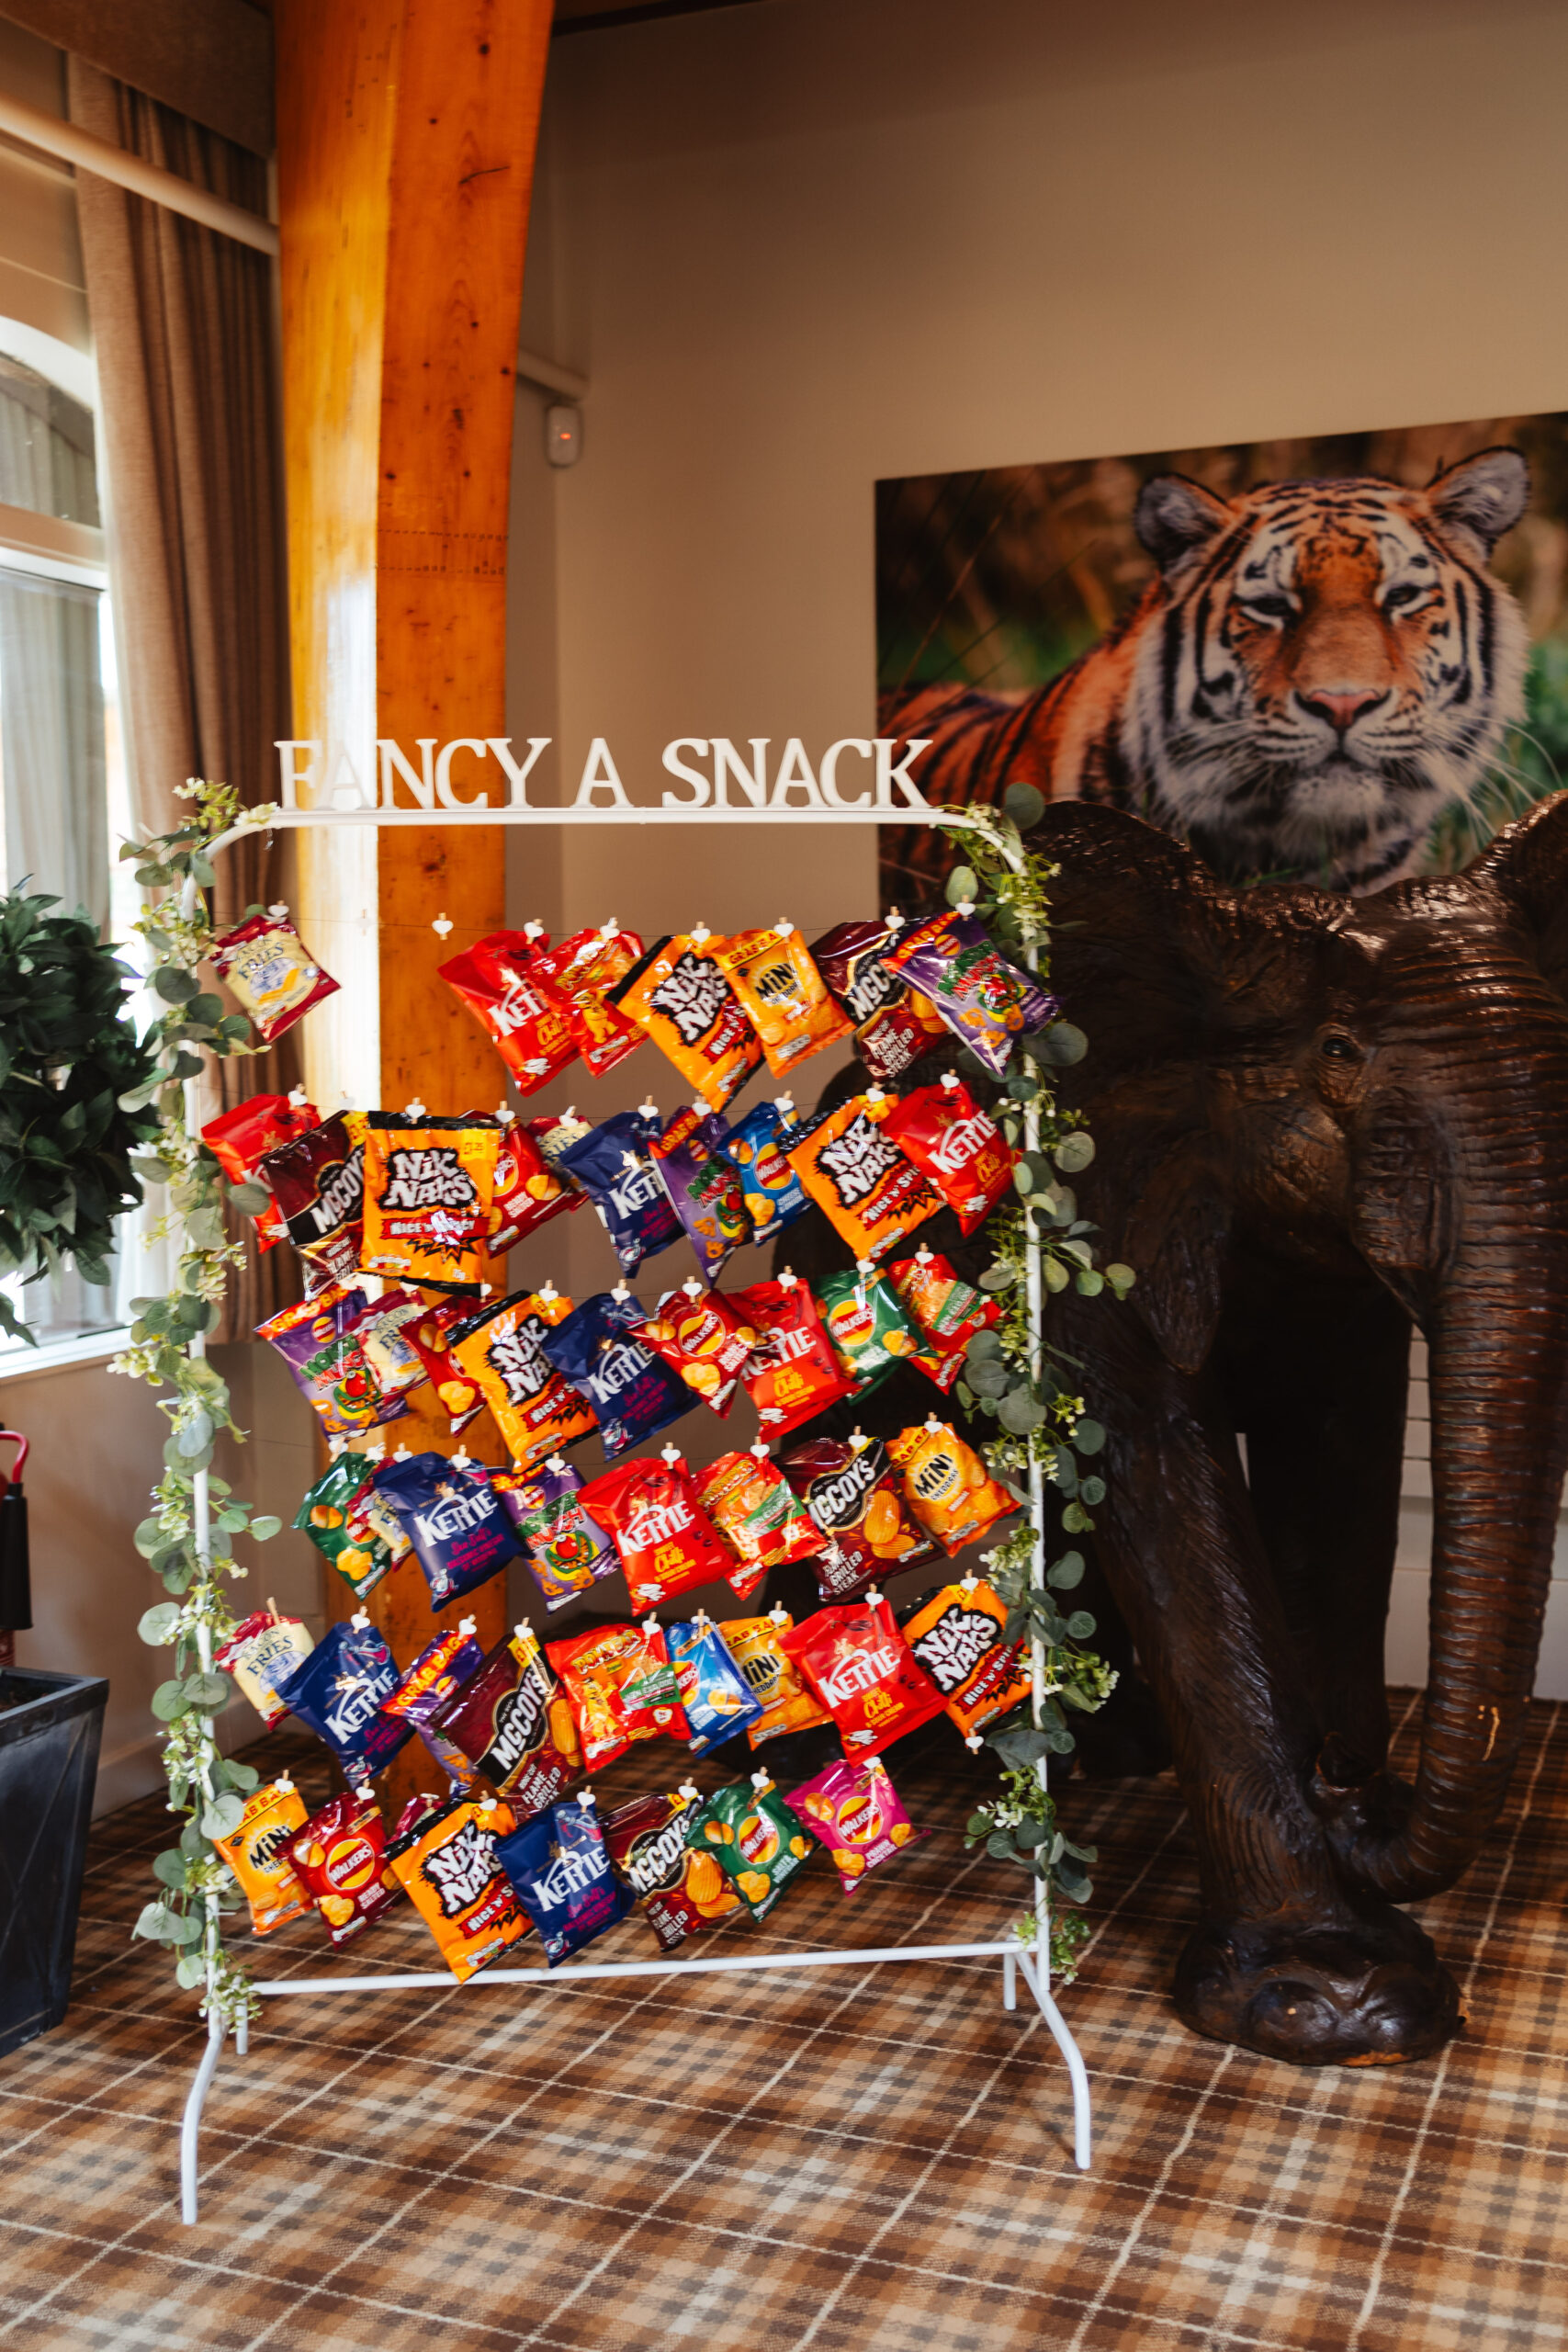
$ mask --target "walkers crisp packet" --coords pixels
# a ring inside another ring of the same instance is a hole
[[[497,1959],[531,1930],[498,1856],[496,1841],[515,1826],[510,1807],[491,1800],[459,1798],[391,1843],[387,1860],[432,1933],[451,1973],[460,1984]]]
[[[494,1175],[491,1229],[485,1246],[492,1256],[502,1256],[572,1204],[573,1193],[570,1182],[550,1168],[531,1131],[524,1123],[503,1121]]]
[[[802,1824],[763,1770],[718,1791],[703,1808],[692,1832],[694,1842],[711,1850],[757,1921],[765,1917],[811,1851]]]
[[[816,1295],[831,1345],[846,1377],[862,1392],[876,1385],[903,1363],[915,1362],[921,1349],[921,1335],[902,1305],[891,1282],[867,1261],[857,1268],[829,1274],[818,1285]]]
[[[705,1290],[694,1279],[661,1300],[657,1309],[633,1329],[639,1342],[677,1373],[697,1397],[722,1418],[728,1414],[738,1382],[758,1342],[759,1333],[721,1292]]]
[[[306,1823],[306,1809],[290,1779],[286,1774],[254,1791],[246,1801],[240,1826],[229,1836],[214,1838],[215,1849],[232,1871],[248,1904],[253,1932],[260,1937],[309,1914],[311,1900],[292,1866],[288,1849],[295,1832]]]
[[[289,1853],[296,1873],[321,1916],[334,1949],[353,1940],[395,1903],[398,1883],[387,1861],[385,1830],[378,1806],[369,1793],[350,1790],[329,1801],[291,1840]]]
[[[357,1599],[364,1599],[409,1550],[409,1541],[396,1517],[377,1497],[371,1479],[376,1462],[349,1450],[339,1455],[306,1493],[292,1521],[296,1530],[303,1532],[346,1580]]]
[[[754,1106],[728,1129],[725,1149],[741,1177],[742,1202],[759,1240],[770,1239],[804,1214],[811,1204],[786,1155],[800,1135],[794,1120],[794,1102],[787,1095]]]
[[[830,1853],[846,1897],[853,1894],[864,1882],[865,1875],[932,1833],[915,1829],[879,1758],[835,1762],[789,1794],[790,1808]]]
[[[859,1094],[816,1120],[788,1154],[804,1185],[859,1259],[878,1261],[940,1209],[941,1203],[924,1177],[880,1125],[865,1095]]]
[[[655,943],[633,970],[609,991],[609,1001],[647,1031],[660,1049],[714,1111],[722,1111],[761,1061],[761,1046],[716,957],[714,935],[701,926],[690,933],[671,935]]]
[[[699,1611],[690,1622],[671,1623],[666,1630],[666,1641],[691,1736],[689,1744],[694,1756],[703,1756],[750,1728],[761,1716],[762,1709],[728,1648],[721,1629]]]

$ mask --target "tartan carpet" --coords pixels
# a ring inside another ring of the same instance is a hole
[[[1468,1880],[1419,1912],[1461,1985],[1467,2032],[1434,2061],[1393,2069],[1295,2070],[1193,2038],[1173,2018],[1166,1985],[1196,1898],[1185,1822],[1170,1780],[1068,1785],[1061,1798],[1068,1834],[1099,1843],[1091,1948],[1062,2005],[1088,2061],[1095,2103],[1095,2168],[1075,2171],[1066,2074],[1025,1985],[1007,2015],[994,1961],[583,1984],[457,1988],[268,2002],[243,2060],[227,2047],[205,2112],[200,2223],[178,2222],[176,2125],[203,2036],[162,1954],[127,1941],[167,1818],[149,1799],[99,1823],[89,1856],[73,2005],[63,2027],[0,2062],[0,2351],[413,2352],[437,2335],[450,2352],[808,2352],[1100,2351],[1113,2346],[1501,2352],[1568,2343],[1568,2246],[1555,2226],[1568,2173],[1562,1899],[1568,1871],[1568,1728],[1558,1707],[1537,1703],[1504,1822]],[[981,1940],[1001,1934],[1021,1906],[1021,1877],[962,1849],[960,1826],[976,1792],[965,1758],[931,1739],[889,1759],[909,1811],[937,1830],[846,1901],[819,1853],[754,1935],[765,1948]],[[306,1921],[254,1948],[259,1975],[366,1974],[437,1965],[423,1926],[403,1905],[339,1958]],[[288,1760],[310,1802],[328,1792],[321,1756],[277,1738],[251,1752],[267,1769]],[[672,1778],[640,1749],[606,1778],[605,1800]],[[651,1936],[634,1914],[587,1957],[652,1958]],[[1417,1701],[1402,1694],[1401,1761],[1411,1762]]]

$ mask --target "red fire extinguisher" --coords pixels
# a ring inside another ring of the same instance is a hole
[[[31,1628],[28,1509],[21,1478],[30,1444],[21,1432],[0,1430],[0,1442],[14,1441],[19,1449],[8,1477],[0,1470],[0,1665],[15,1664],[14,1634]]]

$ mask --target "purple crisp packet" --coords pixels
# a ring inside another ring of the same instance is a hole
[[[599,1294],[587,1300],[556,1328],[543,1333],[539,1341],[545,1358],[583,1395],[597,1415],[604,1451],[612,1460],[694,1409],[696,1396],[684,1381],[632,1336],[630,1328],[645,1320],[645,1311],[623,1285],[618,1292]]]
[[[951,910],[919,924],[881,957],[882,962],[932,1003],[950,1031],[998,1078],[1005,1076],[1012,1045],[1021,1035],[1033,1034],[1059,1016],[1060,1005],[1025,971],[1011,963],[997,949],[979,917]]]
[[[322,1639],[276,1692],[282,1703],[328,1745],[353,1785],[360,1784],[389,1763],[411,1736],[411,1724],[381,1712],[382,1702],[395,1690],[400,1677],[384,1636],[362,1613],[348,1621],[329,1623]]]
[[[523,1544],[525,1558],[549,1611],[559,1609],[604,1577],[616,1574],[621,1562],[612,1539],[589,1517],[578,1499],[584,1484],[581,1473],[559,1455],[552,1455],[534,1476],[497,1471],[492,1480]]]
[[[711,1287],[733,1251],[753,1239],[753,1221],[748,1210],[740,1170],[728,1151],[726,1125],[716,1114],[693,1105],[674,1114],[660,1137],[650,1140],[650,1154],[663,1187],[692,1244],[704,1282]]]
[[[501,1570],[518,1550],[508,1518],[491,1485],[489,1470],[429,1452],[386,1463],[374,1476],[373,1486],[401,1520],[430,1587],[433,1608],[438,1610],[471,1591]]]
[[[661,1183],[648,1147],[660,1130],[657,1110],[617,1113],[558,1153],[558,1167],[587,1192],[615,1248],[622,1269],[628,1274],[636,1272],[645,1258],[666,1248],[680,1238],[682,1228]]]
[[[466,1791],[473,1785],[476,1770],[468,1758],[439,1732],[432,1728],[431,1717],[477,1673],[484,1656],[473,1618],[464,1618],[455,1631],[438,1635],[412,1665],[396,1690],[381,1703],[382,1713],[412,1723],[425,1747],[457,1788]]]

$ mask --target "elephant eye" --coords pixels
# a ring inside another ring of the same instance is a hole
[[[1331,1031],[1325,1034],[1319,1041],[1318,1051],[1325,1057],[1346,1061],[1359,1061],[1362,1057],[1361,1048],[1355,1039],[1343,1032]]]

